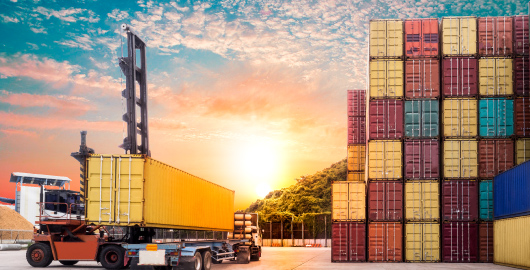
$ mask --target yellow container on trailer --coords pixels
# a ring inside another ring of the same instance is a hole
[[[115,226],[134,226],[200,230],[233,231],[234,217],[234,191],[228,189],[195,176],[143,155],[90,155],[87,160],[87,171],[85,188],[86,192],[86,217],[87,223]]]
[[[479,61],[479,91],[480,95],[490,96],[509,95],[513,95],[513,60],[508,58],[481,58]]]
[[[375,58],[381,57],[388,58],[399,58],[403,57],[403,20],[372,20],[370,23],[370,57]]]
[[[478,124],[478,117],[477,100],[468,98],[455,98],[451,99],[444,99],[442,102],[442,113],[443,135],[447,137],[473,137],[477,136]]]
[[[402,178],[402,142],[398,140],[373,140],[368,143],[369,152],[368,150],[369,155],[368,162],[369,170],[368,174],[370,179],[398,179]]]
[[[477,54],[477,21],[476,17],[444,17],[441,24],[442,38],[442,55],[453,56],[473,55]]]
[[[443,165],[444,177],[449,178],[478,178],[478,141],[474,139],[448,139],[443,142]]]
[[[429,222],[427,223],[409,223],[405,224],[405,261],[410,262],[435,262],[440,261],[440,224]]]
[[[494,250],[493,259],[494,263],[513,267],[530,269],[530,219],[530,215],[518,217],[496,220],[493,221],[494,236],[493,234]]]
[[[349,145],[348,148],[348,170],[351,171],[360,171],[364,172],[365,168],[365,156],[366,146],[364,145]]]
[[[530,159],[530,138],[524,138],[522,139],[518,139],[517,138],[515,148],[516,146],[516,165],[520,164]]]
[[[410,221],[431,221],[440,220],[439,209],[439,181],[423,180],[405,181],[405,220]]]
[[[370,90],[369,88],[371,98],[403,98],[404,68],[404,62],[396,60],[374,60],[369,62]]]

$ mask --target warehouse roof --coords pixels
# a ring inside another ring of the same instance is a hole
[[[13,172],[11,175],[10,182],[26,184],[33,184],[40,185],[55,186],[62,187],[66,183],[68,183],[72,180],[67,177],[59,176],[55,176],[36,174]]]

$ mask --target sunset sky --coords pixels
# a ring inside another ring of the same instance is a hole
[[[126,86],[116,60],[126,49],[125,39],[120,35],[119,26],[123,23],[131,24],[148,45],[147,55],[150,143],[153,158],[236,191],[236,209],[243,209],[258,198],[256,187],[261,185],[279,189],[293,184],[298,177],[316,172],[346,157],[346,90],[365,88],[368,45],[368,21],[374,18],[422,18],[450,16],[496,16],[528,14],[527,2],[521,0],[419,1],[238,1],[204,2],[102,1],[82,0],[78,1],[0,0],[0,197],[14,198],[15,184],[8,183],[11,172],[23,172],[66,176],[72,179],[72,189],[79,190],[79,165],[69,154],[78,150],[81,130],[88,130],[88,145],[98,153],[120,154],[125,129],[120,117],[124,113],[120,92]]]

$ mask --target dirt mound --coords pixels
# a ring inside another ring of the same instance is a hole
[[[26,230],[33,231],[33,225],[18,213],[8,207],[0,205],[0,230]],[[6,239],[31,239],[34,233],[30,232],[20,232],[0,231],[0,238],[5,240]]]

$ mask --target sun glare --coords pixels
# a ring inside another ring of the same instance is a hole
[[[262,182],[257,185],[255,190],[257,195],[259,198],[263,198],[272,190],[269,184],[264,182]]]

